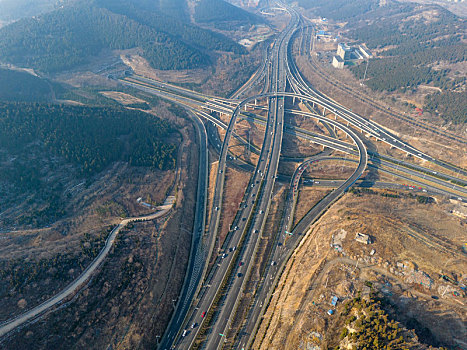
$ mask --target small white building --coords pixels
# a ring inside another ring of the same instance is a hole
[[[369,235],[358,232],[357,231],[355,238],[356,241],[365,244],[369,244],[371,243],[371,239],[370,239]]]

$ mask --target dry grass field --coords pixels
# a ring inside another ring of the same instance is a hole
[[[415,199],[383,197],[379,194],[360,194],[346,195],[315,223],[287,265],[280,280],[256,338],[254,349],[304,348],[317,340],[316,331],[322,339],[315,344],[326,348],[338,345],[340,304],[356,295],[359,290],[364,293],[371,288],[383,294],[388,302],[387,313],[410,329],[414,329],[420,341],[428,345],[453,347],[461,344],[465,338],[466,307],[465,292],[457,285],[441,278],[442,274],[461,284],[466,282],[465,235],[467,222],[450,213],[450,203],[440,199],[434,204],[420,204]],[[371,236],[372,244],[366,245],[354,240],[357,231]],[[339,297],[339,304],[333,317],[326,313],[332,307],[330,300],[334,295]]]

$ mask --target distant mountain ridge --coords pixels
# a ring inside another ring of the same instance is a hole
[[[55,0],[0,0],[0,20],[8,21],[13,21],[17,20],[21,18],[29,17],[38,15],[42,13],[50,11],[54,9],[59,1]]]
[[[201,23],[235,21],[252,24],[264,21],[259,17],[241,8],[222,0],[199,0],[196,5],[195,9],[194,18],[196,22]]]
[[[210,64],[209,52],[218,50],[240,54],[246,53],[244,48],[225,36],[199,27],[189,23],[185,5],[187,0],[134,0],[130,2],[122,0],[83,0],[34,18],[23,19],[0,29],[0,60],[46,72],[54,72],[70,69],[78,65],[88,62],[90,57],[97,55],[103,49],[121,49],[140,48],[143,56],[155,69],[185,69],[201,67]],[[178,15],[177,19],[167,14],[171,12]]]

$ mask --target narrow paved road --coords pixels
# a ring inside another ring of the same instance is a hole
[[[107,239],[104,247],[93,261],[83,272],[80,276],[60,292],[43,303],[24,313],[12,319],[8,320],[1,324],[0,329],[0,338],[16,328],[36,318],[46,311],[60,303],[79,289],[85,284],[107,256],[112,247],[118,233],[129,223],[136,221],[147,221],[159,218],[169,213],[172,207],[173,203],[172,204],[163,206],[162,209],[154,213],[144,216],[124,219],[112,230]]]

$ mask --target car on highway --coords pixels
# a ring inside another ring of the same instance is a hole
[[[244,263],[240,261],[239,263],[239,267],[241,267],[243,264]]]
[[[201,316],[201,318],[204,318],[206,314],[206,311],[204,311]]]
[[[187,330],[184,330],[182,334],[182,337],[185,337],[187,334]]]
[[[224,259],[227,255],[225,252],[222,256],[222,259]]]
[[[243,275],[243,274],[239,272],[240,273],[237,273],[238,278],[239,277],[242,277]]]
[[[198,324],[196,322],[192,324],[191,327],[192,329],[196,327]]]

